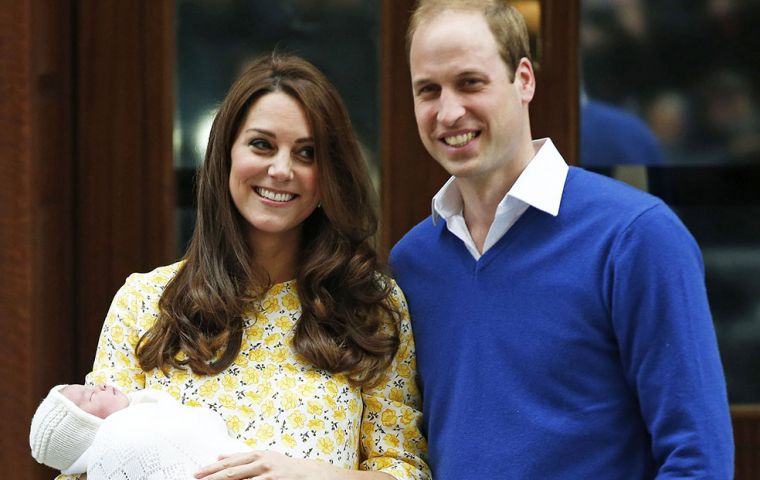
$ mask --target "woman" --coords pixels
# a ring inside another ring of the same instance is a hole
[[[214,120],[204,163],[198,175],[198,206],[195,230],[184,261],[143,274],[133,274],[117,293],[104,325],[89,383],[112,383],[126,391],[147,388],[165,390],[183,403],[211,408],[225,419],[230,431],[254,450],[229,456],[196,472],[196,478],[369,478],[426,479],[430,474],[424,460],[425,442],[420,432],[419,394],[414,383],[413,343],[405,300],[395,283],[387,277],[370,243],[376,227],[367,175],[348,116],[335,89],[315,67],[298,57],[274,56],[257,60],[233,85]]]

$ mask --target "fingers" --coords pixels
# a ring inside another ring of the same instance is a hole
[[[261,452],[250,452],[220,455],[220,460],[204,467],[194,474],[194,478],[206,480],[235,480],[249,478],[260,474],[264,472],[264,467],[259,461],[261,458]]]

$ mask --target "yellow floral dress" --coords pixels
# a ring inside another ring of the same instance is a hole
[[[345,468],[386,472],[398,479],[430,479],[430,472],[425,462],[426,444],[421,431],[420,395],[415,382],[414,346],[406,303],[402,293],[395,283],[392,298],[402,313],[399,350],[379,386],[368,389],[352,386],[343,375],[336,375],[316,368],[302,360],[292,350],[293,329],[301,311],[295,281],[276,284],[245,316],[245,328],[241,351],[232,365],[215,376],[198,376],[188,370],[170,369],[167,377],[159,370],[145,372],[140,369],[134,352],[137,341],[157,319],[159,299],[165,286],[178,270],[178,263],[143,274],[132,274],[115,296],[102,330],[92,372],[87,377],[87,383],[106,383],[115,385],[126,392],[147,388],[165,391],[184,404],[213,409],[224,418],[231,434],[242,440],[253,449],[275,450],[293,457],[317,459]],[[77,478],[61,475],[57,479]]]

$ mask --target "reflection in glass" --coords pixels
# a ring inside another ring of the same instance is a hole
[[[192,230],[194,215],[193,204],[194,200],[193,177],[196,167],[202,162],[210,126],[217,107],[236,77],[251,59],[274,50],[300,55],[319,67],[338,89],[349,111],[376,186],[379,181],[379,168],[377,160],[379,103],[378,56],[379,4],[377,0],[280,0],[271,2],[239,0],[175,0],[176,15],[177,83],[175,122],[175,165],[178,187],[177,209],[178,229],[177,254],[183,252]]]
[[[681,218],[702,247],[706,273],[706,282],[732,403],[760,403],[760,286],[760,157],[760,106],[757,95],[760,90],[760,36],[754,31],[760,19],[760,2],[732,0],[694,2],[690,0],[657,1],[653,0],[581,0],[580,58],[582,75],[580,165],[614,177],[663,198]]]

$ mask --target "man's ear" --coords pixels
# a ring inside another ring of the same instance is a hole
[[[524,103],[529,103],[532,99],[534,95],[536,85],[534,72],[531,61],[524,57],[520,59],[515,71],[515,82]]]

